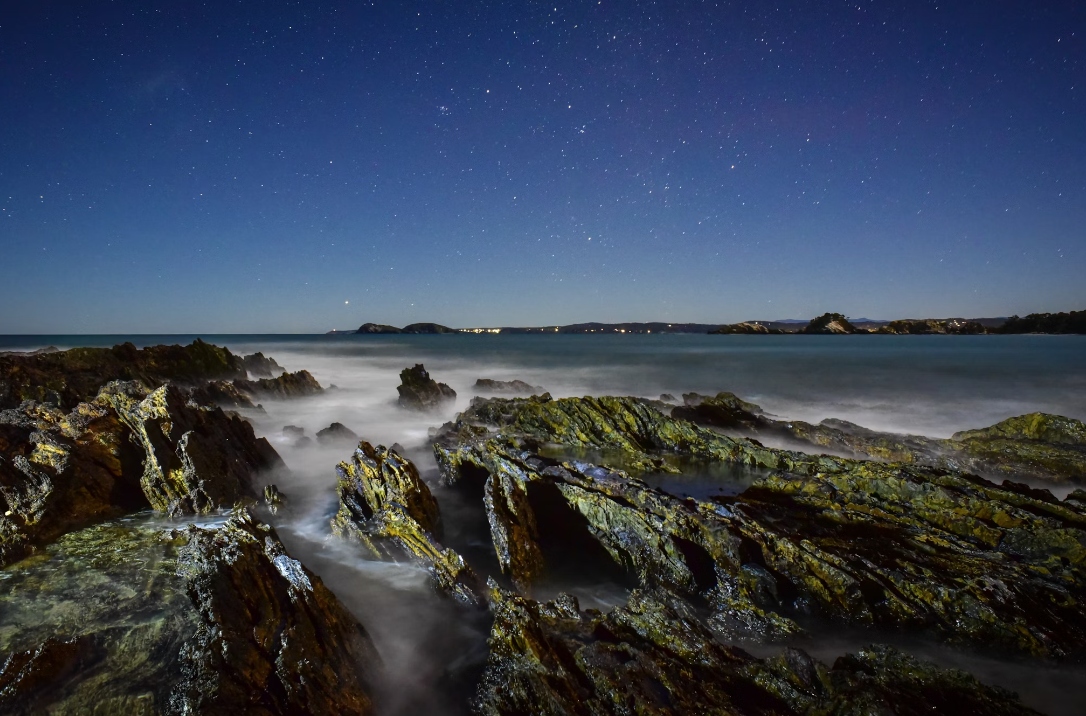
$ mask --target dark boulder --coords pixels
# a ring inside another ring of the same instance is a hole
[[[306,369],[292,373],[284,373],[276,378],[264,379],[254,381],[246,380],[235,380],[234,385],[237,389],[256,398],[263,399],[276,399],[281,400],[318,394],[322,393],[323,389],[315,378]]]
[[[260,352],[241,357],[241,362],[248,375],[248,378],[273,378],[278,376],[286,371],[273,359],[265,356]]]
[[[437,382],[431,377],[422,364],[417,364],[411,368],[406,368],[400,372],[401,384],[397,388],[399,395],[399,406],[409,409],[427,411],[440,409],[456,400],[456,392],[446,384]]]
[[[533,386],[523,381],[518,380],[504,381],[489,379],[478,379],[472,388],[477,391],[482,391],[490,393],[513,394],[523,394],[527,395],[540,394],[547,392],[542,388],[537,386]]]
[[[328,427],[317,432],[316,436],[318,443],[329,445],[339,443],[347,443],[354,444],[358,442],[359,436],[341,423],[335,422]]]

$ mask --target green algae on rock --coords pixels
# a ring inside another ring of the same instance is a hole
[[[334,534],[358,540],[372,555],[383,558],[393,558],[405,553],[427,568],[437,589],[466,604],[481,604],[481,583],[461,555],[440,545],[435,536],[440,533],[440,517],[437,503],[413,464],[394,450],[361,441],[349,462],[341,462],[337,467],[337,492],[341,505],[331,524]]]
[[[913,466],[835,459],[817,471],[817,463],[758,446],[766,462],[803,468],[761,479],[737,497],[700,501],[673,497],[619,471],[582,463],[547,460],[527,449],[546,441],[583,446],[625,446],[636,453],[670,444],[732,460],[755,448],[729,439],[718,444],[682,421],[663,421],[641,412],[635,400],[586,398],[563,401],[509,401],[476,405],[468,414],[504,425],[497,438],[458,430],[464,441],[437,440],[435,450],[444,481],[452,486],[468,479],[484,483],[491,532],[500,565],[521,588],[528,588],[546,568],[535,536],[555,518],[540,519],[533,494],[549,493],[582,518],[593,538],[643,586],[664,588],[688,599],[703,599],[713,608],[715,625],[725,633],[768,637],[785,636],[798,630],[792,619],[812,615],[838,622],[935,633],[947,641],[991,646],[1040,656],[1069,657],[1086,649],[1086,606],[1079,596],[1086,591],[1086,516],[1080,503],[1009,483],[1000,486],[962,473]]]
[[[77,529],[148,506],[139,485],[140,451],[127,440],[129,431],[107,407],[92,403],[82,403],[67,414],[54,407],[27,401],[19,409],[0,410],[0,567],[26,556],[34,549],[55,539],[69,530]]]
[[[800,421],[776,420],[765,415],[759,406],[741,400],[731,393],[723,392],[712,397],[690,394],[683,395],[685,404],[671,410],[672,417],[731,430],[801,441],[817,446],[893,462],[901,462],[976,473],[986,477],[1044,481],[1056,484],[1086,482],[1086,424],[1074,419],[1041,413],[1033,413],[1011,418],[986,428],[955,433],[949,440],[874,431],[842,420],[827,419],[816,425]]]
[[[147,500],[154,509],[171,514],[205,513],[259,498],[255,477],[258,472],[282,467],[283,462],[265,438],[256,438],[251,425],[216,408],[210,409],[189,405],[181,391],[173,385],[163,386],[149,393],[139,384],[115,382],[104,387],[96,400],[97,404],[111,407],[132,432],[135,442],[142,447],[144,454],[141,484]]]
[[[66,408],[93,400],[100,388],[108,382],[115,380],[138,380],[150,385],[158,385],[168,381],[183,385],[197,385],[210,380],[245,379],[246,371],[243,359],[224,348],[212,345],[198,339],[188,346],[152,346],[138,350],[131,342],[108,348],[81,348],[35,355],[0,355],[0,408],[14,408],[24,400],[53,403]]]
[[[369,683],[379,665],[368,635],[317,577],[288,556],[273,530],[241,511],[221,525],[172,530],[146,517],[130,517],[66,534],[35,557],[0,570],[0,711],[7,713],[103,714],[246,713],[271,715],[301,712],[371,714]]]
[[[941,669],[886,647],[873,647],[840,659],[830,668],[793,648],[776,657],[759,661],[742,650],[719,643],[688,606],[663,591],[633,591],[627,604],[602,614],[594,610],[581,611],[575,598],[565,594],[542,604],[492,586],[490,602],[494,617],[489,643],[491,653],[473,705],[475,712],[486,716],[525,714],[604,716],[608,714],[797,714],[962,713],[996,716],[1036,713],[1022,706],[1011,693],[981,684],[964,672]]]

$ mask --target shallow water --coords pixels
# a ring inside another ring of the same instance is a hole
[[[329,520],[336,510],[334,465],[350,457],[352,443],[300,446],[282,432],[285,425],[301,426],[309,436],[338,421],[374,444],[401,444],[437,497],[444,521],[443,543],[460,551],[481,574],[499,577],[481,501],[441,486],[427,440],[430,430],[468,406],[476,378],[519,379],[547,389],[555,396],[616,394],[657,398],[662,393],[731,391],[781,417],[813,421],[835,416],[876,429],[945,437],[958,430],[982,427],[1023,412],[1046,411],[1086,420],[1086,336],[534,336],[201,336],[238,353],[264,352],[290,371],[308,369],[329,390],[321,395],[289,401],[266,401],[261,411],[243,411],[283,457],[289,471],[267,477],[287,495],[289,507],[270,518],[291,554],[319,574],[371,632],[383,659],[387,678],[380,697],[384,714],[461,714],[486,656],[487,616],[460,608],[430,591],[425,571],[411,565],[373,561],[330,535]],[[982,679],[1020,692],[1027,703],[1051,714],[1084,713],[1085,673],[1077,667],[1054,667],[971,654],[917,640],[906,643],[909,651],[969,670]],[[576,593],[583,607],[607,608],[624,601],[629,585],[605,569],[563,555],[565,567],[548,576],[534,596],[547,599],[563,589]],[[685,465],[684,475],[658,474],[641,476],[651,485],[680,496],[702,499],[739,493],[762,473],[733,467]],[[439,415],[420,415],[396,407],[398,371],[417,362],[458,391],[457,403]],[[127,339],[139,345],[190,342],[194,336],[0,337],[0,350],[113,344]],[[827,661],[871,642],[902,637],[876,634],[843,635],[834,630],[802,645]]]

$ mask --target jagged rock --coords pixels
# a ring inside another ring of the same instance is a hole
[[[291,425],[283,426],[282,433],[284,436],[297,439],[303,437],[305,431],[303,427]]]
[[[843,314],[837,313],[826,313],[812,320],[799,332],[807,334],[846,334],[867,333],[868,331],[858,328],[851,324]]]
[[[1041,413],[1033,413],[1008,419],[988,428],[960,432],[947,439],[879,432],[843,420],[827,419],[816,425],[800,421],[777,420],[766,416],[758,406],[741,400],[729,392],[713,397],[685,394],[685,405],[673,409],[670,414],[676,418],[757,435],[802,441],[813,445],[889,461],[910,463],[946,469],[972,472],[995,479],[1027,479],[1060,483],[1086,481],[1086,424],[1074,419]]]
[[[490,585],[494,620],[489,641],[490,657],[473,705],[476,713],[488,716],[523,714],[603,716],[609,714],[790,714],[963,713],[991,715],[1034,714],[1007,691],[983,685],[964,672],[941,669],[885,646],[876,646],[839,659],[830,669],[799,650],[789,649],[780,656],[761,661],[734,647],[720,644],[689,608],[662,592],[634,591],[627,604],[602,615],[595,610],[580,611],[576,599],[565,594],[550,602],[537,603]]]
[[[101,405],[82,403],[67,415],[56,408],[27,401],[20,408],[0,411],[0,566],[21,558],[67,532],[147,506],[139,484],[141,452],[128,442],[128,431],[112,411]]]
[[[669,403],[673,403],[677,401],[674,395],[668,393],[664,393],[660,395],[659,400],[660,402]]]
[[[452,388],[443,383],[439,383],[430,377],[422,364],[417,364],[413,367],[404,369],[400,374],[402,384],[397,387],[399,395],[399,405],[405,408],[417,410],[435,410],[443,408],[448,404],[455,401],[456,393]]]
[[[248,378],[275,378],[286,371],[273,359],[264,356],[262,352],[258,352],[250,355],[241,357],[242,365],[246,371]]]
[[[477,380],[473,386],[473,390],[494,393],[517,394],[540,394],[546,391],[542,388],[537,386],[533,386],[523,381],[518,380],[504,381],[482,378]]]
[[[138,380],[150,385],[158,385],[167,381],[183,385],[197,385],[210,380],[229,380],[245,377],[245,369],[240,358],[226,349],[208,344],[198,339],[188,346],[155,346],[139,349],[129,342],[109,348],[80,348],[38,355],[0,355],[0,408],[16,407],[26,399],[42,402],[55,395],[57,405],[69,409],[79,403],[92,401],[104,384],[114,380]]]
[[[263,714],[322,713],[367,714],[373,712],[368,683],[380,665],[366,631],[314,574],[285,553],[274,530],[241,512],[219,527],[167,531],[148,522],[129,518],[70,533],[46,548],[45,559],[26,560],[4,569],[0,606],[5,625],[0,640],[0,712],[6,713]]]
[[[171,514],[204,513],[258,499],[254,478],[258,472],[284,466],[281,459],[265,438],[256,438],[250,424],[238,418],[228,416],[219,409],[196,408],[187,404],[181,391],[173,386],[163,386],[148,394],[140,384],[115,382],[104,387],[96,400],[97,404],[111,407],[132,432],[134,441],[143,448],[144,456],[141,483],[144,494],[154,509]]]
[[[234,383],[227,381],[210,381],[202,385],[191,389],[188,393],[189,402],[198,406],[216,406],[221,408],[244,409],[262,409],[252,401],[252,395],[239,389]]]
[[[644,586],[664,588],[686,598],[702,597],[713,607],[716,626],[729,634],[784,635],[795,631],[790,617],[810,614],[838,622],[932,632],[950,641],[990,645],[1041,656],[1064,657],[1082,653],[1086,644],[1086,605],[1076,596],[1086,589],[1086,515],[1074,500],[1058,501],[1046,492],[1006,483],[1002,487],[969,475],[906,465],[845,460],[799,461],[789,452],[760,448],[759,456],[801,469],[760,479],[739,496],[680,500],[619,471],[583,463],[549,460],[524,449],[525,444],[559,443],[580,447],[612,447],[644,454],[646,447],[680,448],[716,459],[745,459],[745,445],[725,450],[683,422],[649,416],[631,399],[583,399],[544,402],[537,400],[480,404],[467,413],[504,424],[500,439],[483,436],[455,446],[438,441],[434,449],[446,483],[483,482],[496,552],[503,570],[521,585],[529,585],[544,570],[535,533],[555,524],[573,525],[573,513],[595,541]],[[562,519],[538,517],[542,497],[552,511],[564,503]]]
[[[270,484],[264,487],[263,494],[265,504],[273,514],[276,514],[280,508],[284,505],[285,501],[284,497],[275,484]]]
[[[435,538],[440,528],[438,505],[414,465],[395,451],[361,440],[350,462],[342,462],[337,466],[340,507],[331,524],[335,534],[356,540],[375,556],[387,558],[405,553],[426,566],[430,572],[436,588],[465,603],[479,604],[481,591],[479,580],[460,555],[451,549],[444,549]]]
[[[285,373],[275,378],[252,381],[248,380],[235,380],[234,385],[237,389],[256,398],[287,399],[322,393],[323,389],[315,378],[306,369],[292,373]]]
[[[359,436],[345,426],[338,422],[334,422],[328,427],[317,432],[316,436],[319,443],[324,444],[349,443],[353,444],[358,442]]]

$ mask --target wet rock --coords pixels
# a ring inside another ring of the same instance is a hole
[[[557,520],[539,518],[540,495],[566,505],[564,525],[574,513],[594,540],[641,584],[710,604],[717,629],[731,635],[785,636],[797,630],[792,619],[806,614],[837,622],[933,633],[949,641],[987,645],[1040,656],[1067,657],[1082,653],[1086,643],[1086,605],[1075,596],[1086,588],[1086,515],[1074,500],[1056,501],[1051,495],[953,472],[913,466],[836,459],[822,464],[797,460],[792,453],[761,448],[764,461],[801,468],[761,479],[736,498],[678,499],[619,471],[586,463],[549,460],[525,448],[549,442],[577,446],[612,446],[642,454],[647,447],[678,448],[715,459],[734,460],[750,447],[716,442],[674,421],[649,420],[632,400],[584,398],[550,402],[551,412],[543,414],[541,401],[480,405],[468,412],[502,422],[500,438],[477,437],[454,447],[439,441],[434,449],[446,484],[483,483],[495,551],[503,569],[519,586],[529,586],[547,567],[536,535]]]
[[[265,486],[263,491],[264,503],[274,515],[285,503],[285,498],[274,483]]]
[[[21,558],[65,533],[148,506],[139,484],[141,452],[128,442],[128,430],[109,409],[102,405],[83,403],[67,414],[56,408],[27,401],[20,408],[0,411],[0,566]]]
[[[910,463],[945,469],[971,472],[994,479],[1035,480],[1057,483],[1086,482],[1086,424],[1074,419],[1041,413],[1033,413],[1008,419],[988,428],[955,433],[949,440],[874,431],[843,420],[827,419],[816,425],[800,421],[788,421],[770,418],[758,406],[740,399],[731,393],[722,392],[714,397],[684,394],[685,405],[671,410],[672,417],[755,435],[805,442],[815,446],[886,461]]]
[[[203,385],[191,389],[188,393],[189,402],[198,406],[212,406],[227,409],[263,409],[254,402],[251,393],[241,390],[234,383],[227,381],[211,381]]]
[[[247,378],[274,378],[286,372],[274,359],[264,356],[262,352],[258,352],[250,355],[241,357],[241,363],[247,373]]]
[[[69,409],[79,403],[92,401],[102,386],[113,380],[138,380],[150,385],[158,385],[168,381],[181,385],[198,385],[211,380],[229,380],[245,377],[245,369],[240,358],[226,349],[209,344],[198,339],[188,346],[155,346],[139,349],[129,342],[109,348],[80,348],[38,355],[0,355],[0,408],[14,408],[27,399],[43,402],[51,395],[57,396],[57,406]]]
[[[399,395],[399,405],[404,408],[427,411],[440,409],[455,401],[456,395],[455,391],[446,384],[437,382],[431,377],[422,364],[417,364],[413,367],[404,369],[400,374],[402,384],[397,387]]]
[[[282,461],[265,438],[256,438],[251,425],[218,409],[199,408],[188,405],[181,391],[173,386],[164,386],[148,394],[139,384],[114,382],[104,387],[95,403],[111,407],[132,432],[134,440],[144,451],[141,485],[144,494],[154,509],[171,514],[204,513],[258,499],[254,478],[259,472],[283,467]]]
[[[941,669],[887,647],[875,647],[838,659],[831,669],[794,648],[773,659],[759,660],[742,651],[719,643],[686,605],[659,591],[634,591],[627,604],[604,614],[591,610],[581,612],[575,598],[565,594],[550,602],[538,603],[491,586],[491,604],[494,620],[489,641],[490,657],[473,705],[476,713],[492,716],[519,714],[729,714],[830,714],[918,713],[1031,714],[1010,692],[982,685],[966,673]]]
[[[435,500],[413,464],[396,452],[361,440],[350,462],[342,462],[337,466],[340,507],[331,524],[335,534],[356,540],[375,556],[392,559],[404,553],[426,566],[430,572],[436,588],[465,603],[479,604],[481,592],[478,579],[460,555],[441,546],[435,537],[440,531],[439,511]]]
[[[357,443],[359,439],[358,435],[340,423],[334,422],[327,428],[318,431],[316,435],[318,443],[328,445],[339,443]]]
[[[528,395],[545,393],[544,389],[519,380],[503,381],[491,379],[479,378],[473,386],[473,390],[491,393],[512,394],[524,394]]]
[[[234,386],[240,391],[256,398],[282,400],[318,394],[324,391],[318,382],[306,369],[292,373],[284,373],[276,378],[264,379],[254,381],[246,380],[234,380]]]
[[[318,713],[371,714],[370,682],[379,663],[366,631],[314,574],[285,553],[273,529],[240,512],[219,527],[166,530],[145,520],[129,518],[70,533],[48,547],[42,557],[6,567],[0,605],[7,626],[0,635],[0,654],[7,654],[0,672],[0,713],[242,713],[265,714]]]

